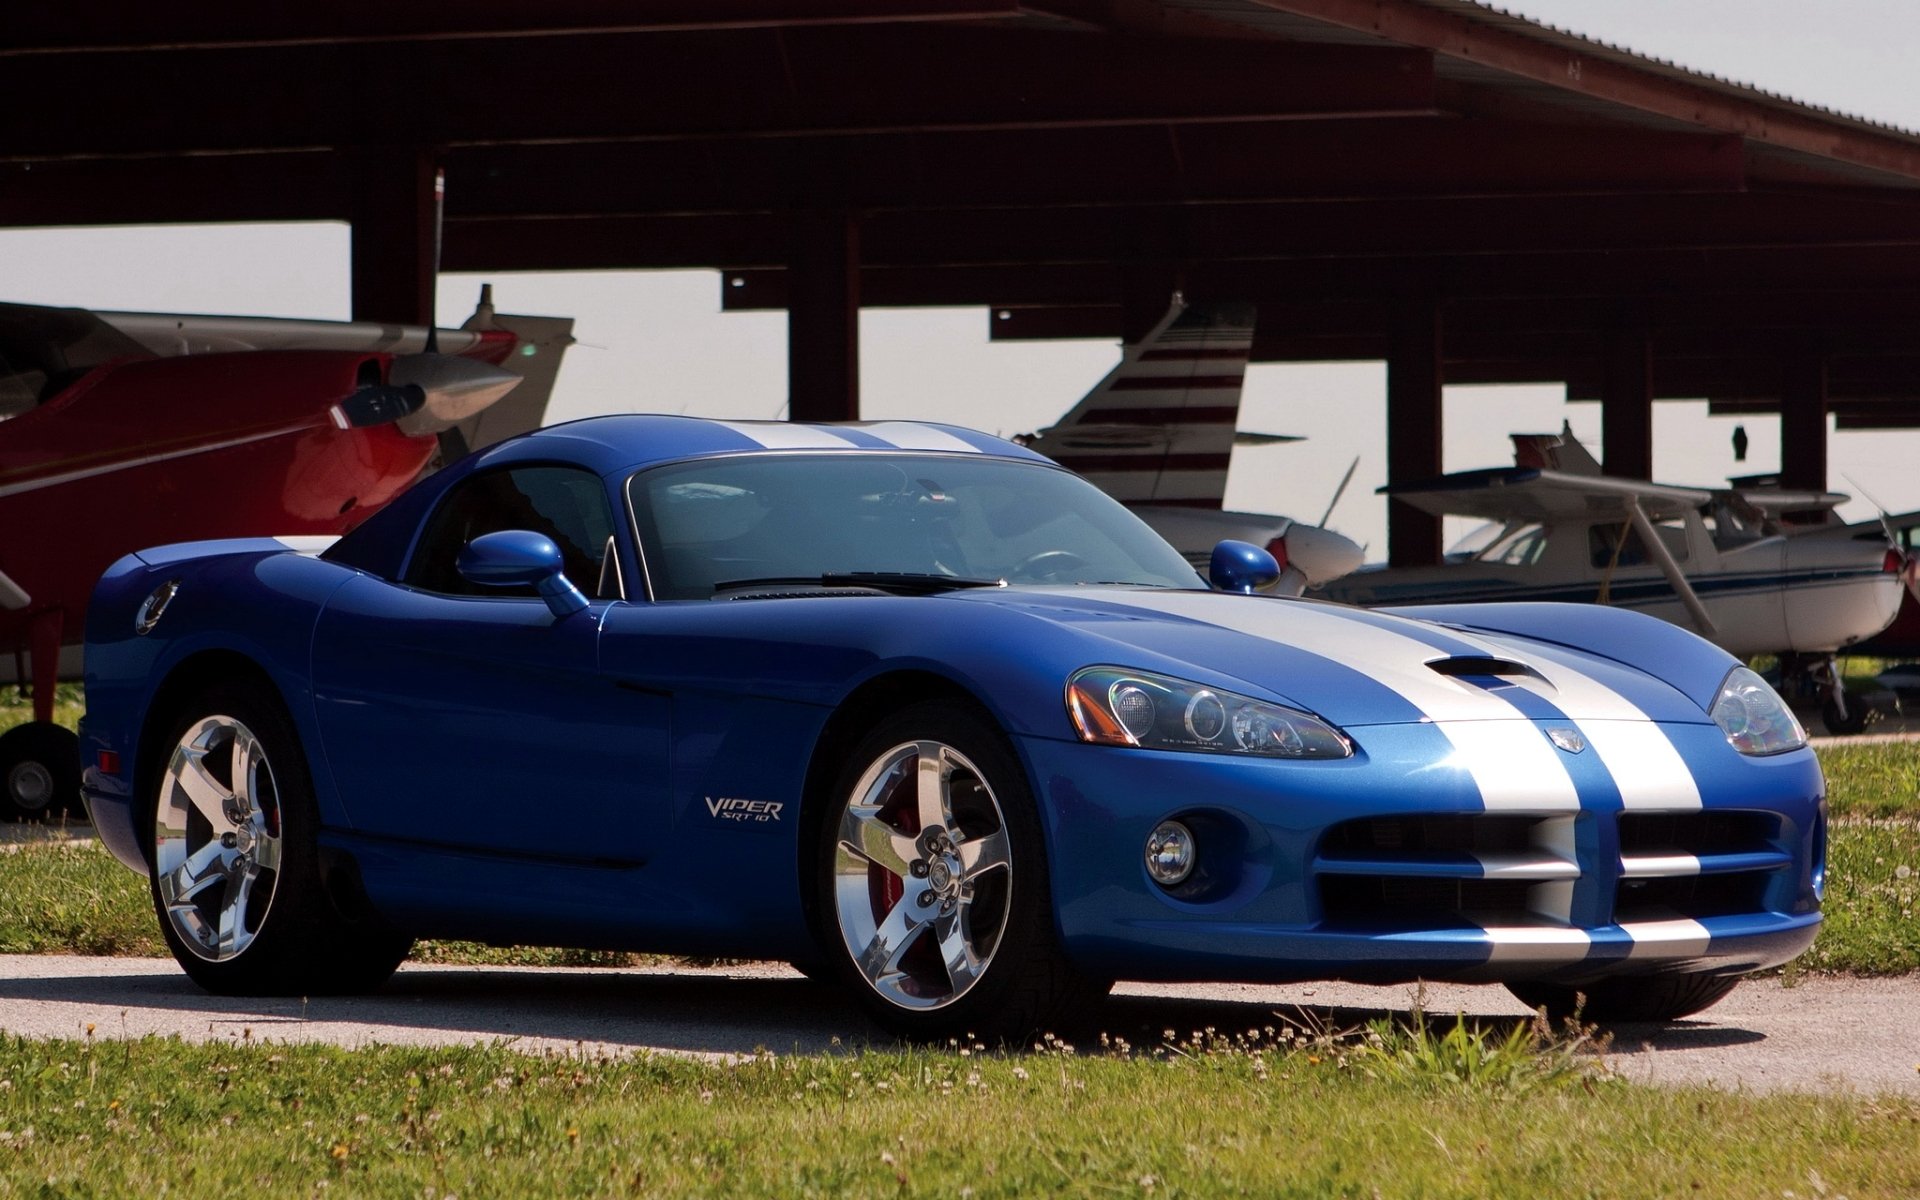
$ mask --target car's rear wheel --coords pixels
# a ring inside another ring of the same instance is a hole
[[[1579,987],[1539,983],[1509,983],[1508,990],[1529,1007],[1546,1010],[1548,1017],[1556,1022],[1577,1014],[1585,1020],[1603,1023],[1624,1022],[1655,1022],[1675,1020],[1706,1010],[1730,994],[1741,981],[1741,975],[1687,974],[1628,976],[1599,980]],[[1582,995],[1586,999],[1583,1007],[1577,1003]]]
[[[1059,947],[1053,920],[1044,844],[1030,787],[1005,737],[969,706],[941,700],[914,705],[881,722],[853,751],[835,789],[819,847],[820,911],[827,916],[825,937],[837,970],[879,1024],[898,1035],[924,1039],[969,1036],[1001,1041],[1031,1034],[1073,1003],[1105,990],[1069,965]]]
[[[227,994],[335,994],[367,990],[383,982],[404,958],[412,941],[370,916],[351,917],[340,911],[326,889],[317,839],[319,819],[309,774],[294,730],[278,699],[257,686],[223,683],[180,707],[169,727],[154,785],[150,849],[151,891],[165,940],[187,974],[209,991]]]

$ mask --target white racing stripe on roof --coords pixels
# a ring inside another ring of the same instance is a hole
[[[775,449],[848,449],[855,445],[849,440],[822,428],[783,422],[742,422],[721,421],[715,422],[738,433],[764,448]]]
[[[944,430],[916,423],[895,421],[864,424],[858,427],[861,431],[902,449],[980,453],[979,448]]]
[[[1574,811],[1580,807],[1578,793],[1558,750],[1512,705],[1480,687],[1432,671],[1424,664],[1446,654],[1415,638],[1303,604],[1240,603],[1224,596],[1187,593],[1151,595],[1135,592],[1119,597],[1123,602],[1188,617],[1293,646],[1352,667],[1399,694],[1433,722],[1454,747],[1457,763],[1469,772],[1489,810]]]
[[[1629,959],[1642,958],[1691,958],[1707,953],[1712,935],[1700,921],[1680,918],[1668,920],[1622,923],[1620,927],[1633,939],[1633,945],[1628,955]]]

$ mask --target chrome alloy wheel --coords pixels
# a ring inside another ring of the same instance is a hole
[[[936,1010],[961,999],[985,974],[1006,930],[1013,883],[1010,842],[1000,804],[978,767],[952,747],[935,740],[901,743],[877,757],[850,791],[840,817],[834,863],[833,898],[841,936],[857,970],[883,999],[904,1009]]]
[[[190,726],[181,737],[167,765],[155,814],[155,884],[161,907],[181,943],[199,958],[220,963],[244,953],[256,936],[273,902],[282,853],[279,793],[266,754],[253,732],[232,716],[210,715]]]

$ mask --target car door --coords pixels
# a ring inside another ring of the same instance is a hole
[[[449,491],[430,516],[400,581],[361,575],[337,591],[318,621],[314,650],[315,700],[327,765],[353,828],[359,833],[498,853],[618,865],[644,862],[665,809],[668,702],[663,694],[611,683],[598,668],[599,627],[620,586],[612,562],[613,514],[603,481],[578,467],[518,466],[477,474]],[[539,597],[470,585],[453,567],[458,551],[473,537],[503,529],[529,529],[549,535],[562,549],[567,574],[591,599],[587,610],[557,619]]]

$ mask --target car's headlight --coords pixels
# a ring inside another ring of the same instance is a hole
[[[1711,716],[1734,748],[1742,754],[1757,756],[1776,754],[1802,747],[1806,744],[1805,731],[1778,695],[1759,675],[1744,667],[1737,667],[1728,674],[1711,709]]]
[[[1091,667],[1076,673],[1067,684],[1067,709],[1082,740],[1093,743],[1156,749],[1315,759],[1344,758],[1352,755],[1352,743],[1337,729],[1310,714],[1284,706],[1156,674],[1111,667]]]

